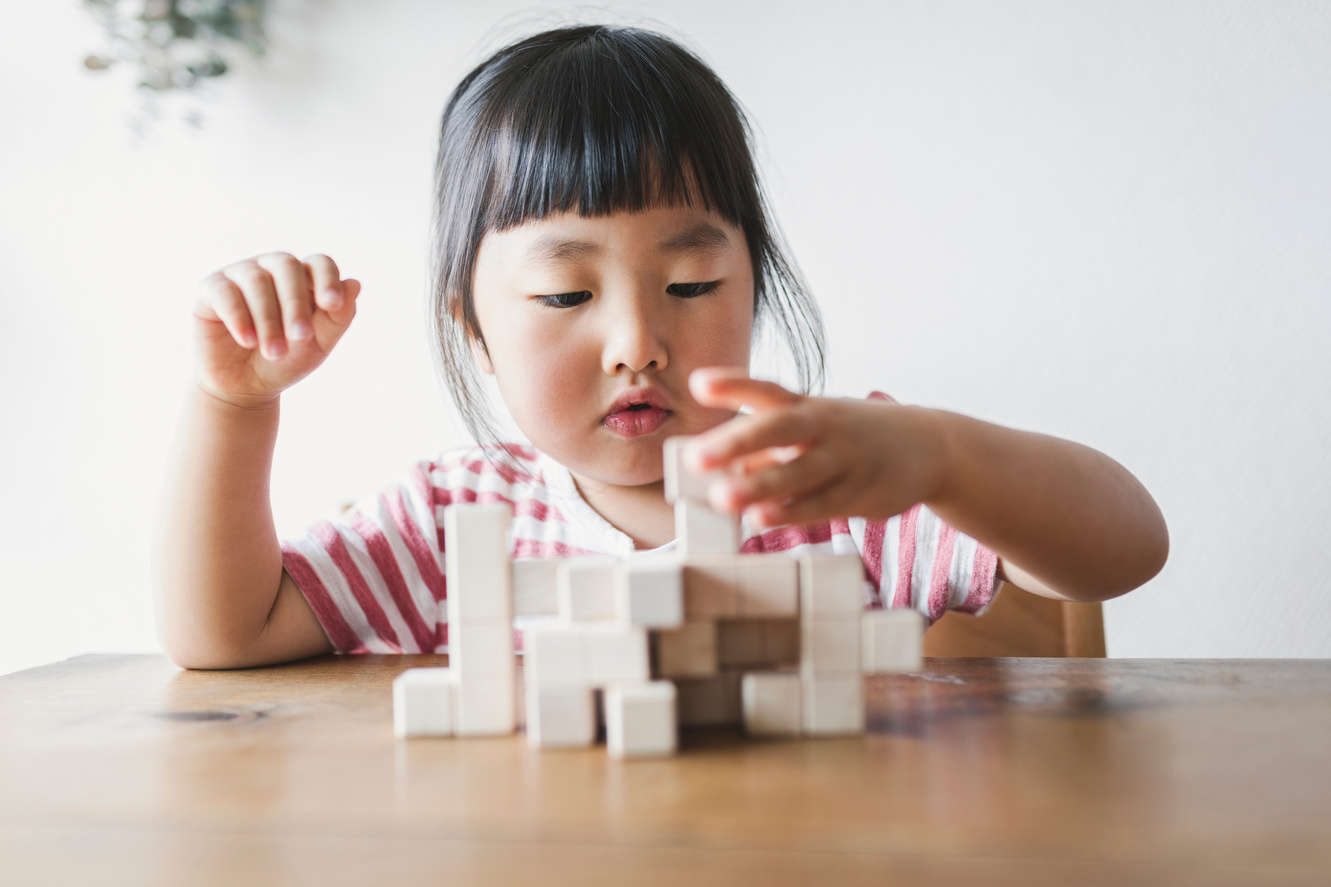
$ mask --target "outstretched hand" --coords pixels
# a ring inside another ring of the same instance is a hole
[[[772,382],[750,379],[741,369],[707,368],[693,371],[688,382],[691,394],[702,406],[737,410],[744,406],[752,410],[697,436],[683,451],[684,464],[700,473],[722,468],[727,475],[712,484],[709,494],[711,507],[727,513],[743,513],[756,528],[815,523],[833,518],[856,516],[883,520],[935,495],[944,481],[944,438],[930,410],[878,401],[810,397],[796,394]]]

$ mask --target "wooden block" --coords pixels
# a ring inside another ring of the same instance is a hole
[[[533,687],[527,693],[526,703],[528,744],[534,748],[554,748],[587,747],[595,744],[597,721],[593,690],[579,687]]]
[[[867,674],[918,671],[922,666],[923,638],[926,625],[922,613],[909,609],[866,611],[861,618],[861,651],[862,671]]]
[[[516,710],[515,683],[513,679],[479,677],[456,681],[454,696],[454,726],[457,736],[486,736],[511,734],[516,728]]]
[[[737,595],[737,612],[740,617],[747,618],[795,617],[799,614],[799,562],[785,554],[751,554],[738,556]]]
[[[515,617],[553,615],[558,613],[557,577],[558,567],[562,559],[554,558],[542,558],[512,561],[512,576],[513,608]]]
[[[676,751],[678,734],[676,718],[676,687],[669,681],[655,681],[649,683],[617,685],[607,689],[605,697],[607,744],[610,755],[616,758],[672,755]]]
[[[858,677],[861,671],[861,654],[860,650],[861,630],[859,618],[850,618],[837,621],[801,621],[801,653],[800,664],[801,672],[808,676],[847,677],[853,674]]]
[[[766,624],[759,621],[721,621],[716,623],[716,645],[718,665],[724,668],[749,669],[767,664],[766,643]]]
[[[803,734],[813,736],[860,734],[864,732],[865,720],[865,707],[862,677],[858,673],[848,677],[809,679],[806,674],[801,676]]]
[[[563,559],[557,569],[557,593],[560,618],[567,622],[608,621],[615,619],[615,599],[616,575],[621,567],[619,558],[603,555],[590,555]]]
[[[707,506],[687,498],[679,498],[674,503],[675,530],[680,554],[686,556],[718,554],[733,554],[738,553],[740,542],[738,517],[720,514]]]
[[[864,610],[864,576],[862,560],[856,555],[805,554],[800,560],[800,615],[802,620],[843,619],[857,616]]]
[[[683,576],[681,559],[674,557],[628,558],[617,574],[615,609],[617,618],[621,624],[636,625],[652,628],[672,628],[681,625],[684,620]]]
[[[474,678],[512,678],[515,668],[513,630],[509,622],[475,623],[449,626],[449,663],[457,680],[464,681]]]
[[[763,620],[729,620],[717,622],[717,640],[718,664],[724,669],[737,669],[751,671],[759,668],[766,669],[784,664],[797,664],[800,660],[800,639],[801,623],[795,619],[767,619]]]
[[[506,504],[482,504],[469,503],[447,506],[444,513],[446,554],[461,555],[474,562],[507,563],[510,549],[508,539],[511,527],[511,508]]]
[[[796,619],[779,619],[764,621],[764,651],[768,662],[774,665],[799,663],[800,657],[800,636],[801,622]]]
[[[691,438],[687,436],[679,436],[665,439],[663,447],[663,462],[665,495],[666,501],[673,504],[681,498],[689,498],[701,504],[708,503],[708,491],[712,481],[723,476],[722,472],[714,471],[699,475],[683,467],[681,456],[683,445]]]
[[[445,510],[446,609],[450,625],[460,625],[474,620],[512,622],[512,572],[508,560],[507,537],[510,511],[507,505],[468,505],[449,506]]]
[[[741,706],[745,732],[755,736],[798,736],[802,730],[801,702],[802,694],[800,675],[793,673],[771,672],[755,672],[743,675],[741,683]]]
[[[410,668],[398,675],[393,682],[394,733],[399,738],[453,735],[453,706],[454,684],[451,668]]]
[[[681,678],[675,680],[678,691],[678,718],[681,726],[700,727],[734,726],[741,724],[740,686],[741,672],[722,672],[712,676],[701,678]]]
[[[657,634],[657,672],[659,676],[669,678],[714,675],[718,670],[717,624],[713,622],[687,622],[678,628],[662,630]]]
[[[625,627],[611,626],[583,626],[581,632],[583,656],[583,672],[589,685],[603,688],[618,682],[645,682],[650,680],[650,657],[646,630],[635,626]]]
[[[686,621],[705,621],[719,619],[734,619],[738,614],[737,582],[738,578],[738,558],[733,555],[715,555],[686,557],[683,567],[684,617]]]
[[[546,626],[534,626],[524,632],[524,675],[528,687],[581,687],[588,686],[588,680],[584,669],[583,642],[581,633],[577,628],[557,624]]]

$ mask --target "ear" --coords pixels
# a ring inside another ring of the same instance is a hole
[[[476,361],[482,372],[488,375],[494,375],[494,369],[484,344],[479,337],[469,337],[469,344],[473,357]]]

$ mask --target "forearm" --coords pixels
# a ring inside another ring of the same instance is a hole
[[[279,419],[278,400],[260,407],[241,408],[218,400],[196,387],[189,394],[172,461],[169,466],[155,554],[154,575],[159,632],[164,648],[175,662],[195,668],[222,665],[253,642],[263,630],[277,594],[282,574],[281,554],[269,501],[269,478]]]
[[[1015,582],[1033,592],[1079,601],[1105,600],[1136,588],[1160,572],[1168,552],[1168,533],[1162,514],[1145,488],[1120,464],[1092,448],[1050,436],[1006,428],[947,411],[930,410],[941,436],[944,467],[941,484],[925,504],[948,524],[994,549],[1006,567],[1010,581],[1024,573],[1035,581]]]

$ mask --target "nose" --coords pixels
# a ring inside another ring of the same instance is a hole
[[[665,331],[665,319],[652,310],[647,300],[635,295],[627,295],[614,301],[613,309],[608,313],[605,332],[603,354],[603,370],[609,375],[618,375],[625,369],[636,375],[650,368],[658,371],[665,369],[668,359]]]

